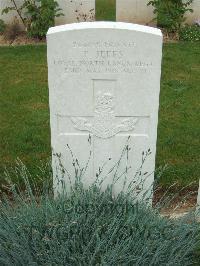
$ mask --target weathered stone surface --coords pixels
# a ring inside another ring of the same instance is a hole
[[[151,6],[147,6],[149,0],[116,0],[116,20],[119,21],[136,23],[146,25],[155,25],[156,23],[157,22],[153,20],[155,18],[155,14],[153,12],[153,7]]]
[[[58,0],[59,7],[62,9],[62,14],[63,12],[64,16],[57,17],[55,21],[56,23],[56,25],[60,25],[68,23],[80,22],[89,21],[94,21],[95,19],[95,0],[68,0],[62,1],[64,0]]]
[[[68,143],[82,166],[87,164],[89,149],[88,138],[91,145],[92,154],[84,180],[86,187],[95,180],[99,167],[105,164],[102,176],[108,176],[103,183],[103,187],[113,182],[113,174],[106,174],[119,158],[122,150],[126,144],[129,136],[131,149],[129,156],[129,163],[131,167],[126,175],[127,182],[124,187],[125,176],[117,181],[114,187],[114,194],[119,193],[123,188],[127,189],[128,184],[133,181],[136,170],[141,166],[142,153],[151,150],[151,152],[143,168],[143,172],[153,173],[155,165],[156,144],[159,100],[162,49],[162,34],[158,29],[126,23],[104,22],[95,22],[93,23],[80,23],[55,27],[50,29],[47,36],[48,48],[49,93],[51,121],[51,140],[53,151],[61,154],[62,163],[70,175],[73,183],[74,171],[67,147]],[[153,185],[154,175],[136,176],[137,183],[145,178],[144,187],[138,186],[138,192],[142,189],[145,191]],[[54,180],[55,190],[60,190],[56,174],[57,157],[53,156]],[[127,165],[125,155],[115,176],[122,174]],[[64,177],[65,182],[69,184],[68,176],[65,172]]]

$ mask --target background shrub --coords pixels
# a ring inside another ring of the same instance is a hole
[[[186,20],[184,16],[186,12],[193,12],[193,10],[188,6],[194,1],[192,0],[185,0],[187,1],[179,0],[151,0],[153,1],[149,1],[148,5],[152,5],[154,8],[154,12],[156,15],[157,25],[160,27],[164,28],[169,32],[174,32],[178,31],[181,27],[182,23]]]
[[[3,34],[5,30],[6,26],[5,22],[1,19],[0,20],[0,34]]]
[[[56,0],[24,0],[23,4],[21,6],[17,5],[17,4],[16,0],[11,0],[12,6],[9,6],[4,9],[3,8],[2,14],[7,13],[13,10],[15,10],[18,14],[20,18],[30,37],[34,37],[41,38],[45,37],[47,32],[49,28],[50,27],[54,26],[55,23],[54,18],[63,15]]]
[[[57,17],[63,15],[60,11],[62,10],[58,7],[58,5],[57,1],[51,0],[38,0],[38,5],[34,3],[27,3],[26,8],[27,8],[28,26],[28,35],[31,37],[36,37],[41,38],[45,37],[47,32],[49,28],[55,25],[55,17]]]
[[[184,41],[199,42],[200,42],[200,26],[196,25],[191,25],[193,26],[187,25],[186,25],[180,30],[179,35],[180,40]]]

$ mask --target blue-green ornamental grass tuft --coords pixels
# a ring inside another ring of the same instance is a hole
[[[16,186],[10,184],[12,194],[3,198],[0,207],[0,265],[27,265],[124,265],[195,265],[195,250],[199,242],[199,229],[193,218],[178,220],[170,220],[159,215],[158,210],[149,207],[132,199],[130,194],[122,193],[113,198],[111,185],[105,191],[101,191],[100,185],[97,181],[86,190],[79,175],[70,193],[60,193],[55,200],[49,185],[45,184],[43,192],[34,193],[29,184],[29,173],[23,164],[19,165],[21,169],[20,174],[24,179],[27,189],[21,193]]]

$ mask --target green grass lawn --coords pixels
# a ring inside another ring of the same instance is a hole
[[[96,0],[96,4],[95,9],[96,9],[96,13],[95,17],[97,21],[102,21],[100,20],[109,21],[115,21],[116,19],[116,0]]]
[[[38,45],[36,46],[4,47],[0,47],[0,83],[1,95],[0,118],[1,127],[0,132],[0,154],[1,174],[3,171],[4,166],[9,166],[14,164],[16,158],[19,157],[34,172],[35,167],[40,161],[44,162],[51,157],[50,142],[47,72],[46,51],[46,45]],[[200,116],[199,107],[200,91],[199,87],[200,81],[200,49],[199,44],[186,43],[164,44],[161,87],[157,157],[157,166],[168,164],[168,168],[161,179],[161,184],[166,186],[176,181],[182,186],[188,184],[193,181],[198,183],[200,166],[200,159],[199,155],[200,147],[199,139],[200,133]]]

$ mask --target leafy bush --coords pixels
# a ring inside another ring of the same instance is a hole
[[[55,17],[61,16],[62,15],[61,10],[58,5],[57,1],[53,0],[24,0],[23,4],[21,6],[17,6],[16,2],[15,0],[11,0],[12,4],[14,4],[10,7],[6,7],[2,12],[3,13],[7,13],[13,10],[15,10],[18,14],[27,31],[29,36],[32,37],[43,38],[46,34],[49,27],[54,26],[55,22],[54,21]]]
[[[157,25],[164,28],[169,32],[176,32],[180,29],[182,24],[185,20],[184,16],[186,12],[193,12],[193,10],[189,8],[189,5],[194,1],[192,0],[185,0],[187,1],[179,0],[151,0],[153,1],[149,1],[148,5],[152,5],[154,8],[154,12],[156,15]]]
[[[37,1],[41,4],[38,5],[34,3],[27,3],[26,7],[27,9],[27,14],[29,18],[28,27],[28,35],[32,37],[36,37],[41,38],[45,37],[47,32],[49,28],[55,25],[55,17],[61,16],[63,14],[59,12],[62,10],[58,7],[58,3],[56,1],[52,0],[39,0]]]
[[[96,182],[87,189],[84,189],[81,180],[77,178],[75,185],[73,186],[70,194],[61,194],[55,199],[53,199],[52,193],[48,186],[44,186],[44,191],[41,195],[34,196],[27,179],[27,173],[23,165],[22,174],[27,185],[27,189],[25,193],[18,193],[16,187],[11,185],[13,199],[11,203],[5,196],[0,208],[0,265],[21,265],[132,265],[191,265],[193,258],[193,254],[198,241],[199,234],[197,225],[192,220],[190,216],[190,223],[185,220],[171,220],[161,217],[156,210],[153,210],[142,204],[130,200],[130,195],[121,193],[118,197],[114,198],[112,192],[112,186],[107,188],[105,192],[101,192],[100,187]]]
[[[196,25],[186,25],[180,30],[179,35],[180,40],[184,41],[199,42],[200,42],[200,26]]]
[[[6,26],[5,22],[1,19],[0,20],[0,34],[3,34],[5,30]]]

